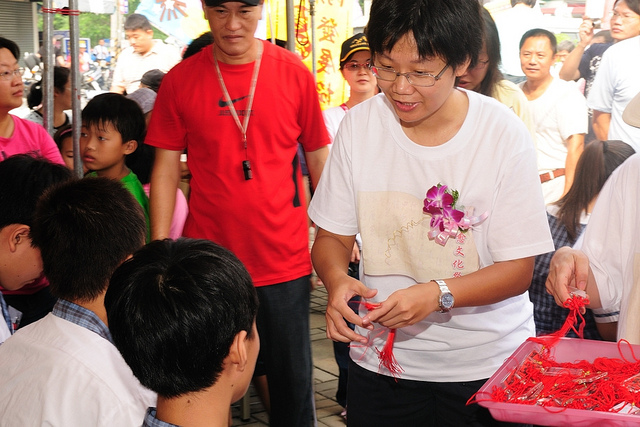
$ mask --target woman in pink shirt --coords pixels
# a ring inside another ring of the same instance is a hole
[[[36,156],[43,157],[55,163],[64,164],[60,152],[49,134],[40,126],[9,114],[10,111],[21,106],[23,102],[24,85],[22,79],[22,68],[18,67],[19,48],[13,41],[0,37],[0,162],[13,154],[32,154]]]

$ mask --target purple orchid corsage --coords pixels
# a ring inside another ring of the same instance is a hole
[[[444,246],[450,237],[454,237],[461,232],[465,232],[473,226],[479,224],[485,220],[488,216],[487,212],[480,216],[476,217],[471,216],[473,212],[466,212],[462,210],[456,209],[456,203],[459,197],[459,192],[456,190],[449,190],[446,185],[439,184],[432,187],[427,191],[423,209],[424,213],[431,215],[430,225],[431,229],[428,234],[429,239],[434,241],[440,245]]]

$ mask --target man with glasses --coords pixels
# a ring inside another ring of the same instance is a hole
[[[534,122],[539,175],[546,204],[554,203],[567,193],[573,182],[576,165],[584,147],[584,136],[588,130],[588,113],[584,97],[577,88],[574,82],[569,82],[553,77],[551,73],[557,51],[557,42],[553,33],[543,29],[534,29],[526,32],[520,42],[520,55],[521,67],[527,78],[520,86],[528,100],[534,118]]]
[[[577,80],[581,78],[585,79],[584,95],[588,98],[590,91],[602,62],[603,54],[615,43],[640,35],[640,0],[618,0],[614,5],[610,21],[611,28],[610,35],[614,42],[606,42],[594,43],[596,34],[594,34],[594,21],[585,16],[579,28],[579,41],[574,49],[566,58],[559,73],[559,77],[565,80]],[[605,122],[610,122],[610,114],[603,111],[597,113],[600,127],[606,126]],[[586,143],[592,138],[596,137],[593,130],[592,120],[593,110],[589,108],[589,132],[586,139]],[[600,139],[607,140],[607,132],[599,132]],[[630,143],[632,141],[624,141]]]
[[[28,153],[45,158],[55,163],[64,164],[60,152],[51,137],[43,127],[29,121],[21,119],[8,113],[12,110],[21,106],[23,102],[23,93],[24,87],[22,76],[24,70],[18,66],[18,59],[20,55],[19,47],[13,41],[0,37],[0,162],[12,155]]]
[[[490,97],[455,88],[455,80],[476,62],[482,46],[483,23],[478,0],[375,0],[372,5],[366,32],[372,56],[372,71],[384,96],[376,96],[350,110],[342,121],[331,150],[330,158],[309,208],[310,218],[320,227],[311,253],[314,265],[328,292],[327,335],[335,341],[351,342],[347,404],[349,426],[451,425],[458,426],[496,425],[487,410],[466,402],[526,338],[534,335],[533,310],[526,291],[530,283],[535,255],[553,250],[537,173],[535,148],[529,132],[517,116]],[[357,232],[363,237],[359,281],[349,276],[347,270]],[[355,294],[366,300],[355,314],[347,303]],[[350,330],[347,321],[357,326]]]
[[[596,76],[587,100],[589,108],[593,108],[593,128],[598,139],[603,140],[611,139],[616,140],[621,140],[631,145],[636,151],[640,153],[640,129],[628,125],[622,118],[622,113],[630,101],[640,90],[640,80],[637,75],[640,68],[640,0],[618,0],[614,7],[610,23],[612,35],[626,34],[631,37],[618,42],[604,53]]]

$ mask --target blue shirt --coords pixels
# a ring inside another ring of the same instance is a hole
[[[147,410],[142,427],[179,427],[179,426],[156,419],[156,413],[157,411],[155,407],[149,407]]]
[[[112,343],[113,341],[110,333],[107,327],[97,315],[93,312],[69,301],[61,299],[59,299],[53,307],[52,314],[58,317],[66,320],[85,328],[97,334]]]

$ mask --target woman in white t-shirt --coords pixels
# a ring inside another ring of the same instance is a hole
[[[352,108],[342,122],[308,212],[319,229],[312,252],[315,267],[328,292],[327,335],[333,340],[352,343],[347,402],[350,426],[447,425],[491,425],[495,422],[486,409],[465,403],[524,340],[534,334],[533,310],[527,294],[535,255],[553,250],[540,188],[534,147],[526,127],[503,105],[490,98],[455,87],[455,82],[476,60],[481,49],[483,24],[477,0],[379,0],[373,1],[366,33],[372,54],[372,68],[383,93]],[[346,274],[356,233],[361,233],[363,245],[359,281]],[[357,316],[346,303],[357,294],[365,300]],[[353,332],[345,320],[357,325]]]

